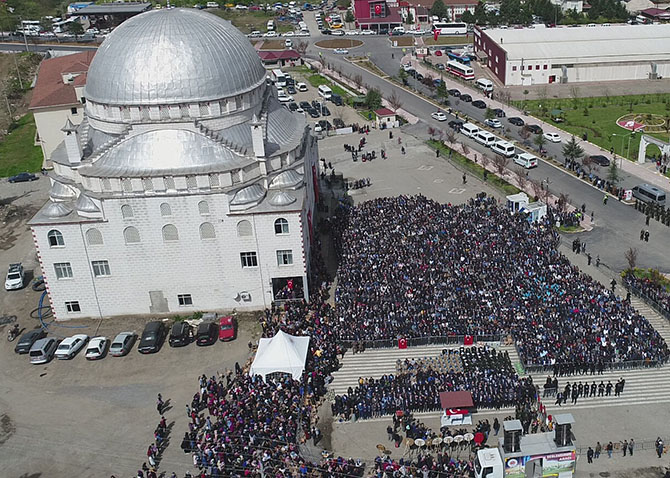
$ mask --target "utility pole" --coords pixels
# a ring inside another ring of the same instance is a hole
[[[10,119],[11,121],[12,117],[12,113],[11,109],[10,104],[6,95],[4,95]]]
[[[18,79],[20,84],[20,87],[23,91],[23,86],[20,72],[18,64],[17,55],[18,54],[14,53],[14,57],[17,74]]]

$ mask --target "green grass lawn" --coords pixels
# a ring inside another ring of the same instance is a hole
[[[655,283],[664,288],[668,291],[670,291],[670,280],[661,274],[655,269],[646,269],[635,268],[633,271],[634,276],[640,279],[650,280]]]
[[[424,37],[424,43],[431,46],[436,45],[460,45],[472,43],[472,36],[445,36],[439,35],[436,42],[433,36],[428,36]]]
[[[228,20],[241,31],[246,34],[255,31],[265,32],[268,20],[276,18],[273,12],[267,13],[263,11],[248,11],[215,9],[210,11],[214,14]],[[281,33],[295,30],[294,26],[289,23],[275,21],[276,25],[276,32]]]
[[[322,85],[326,85],[330,87],[333,92],[341,96],[345,100],[351,96],[343,89],[335,84],[330,80],[323,76],[319,74],[314,74],[306,78],[312,87],[318,88],[318,86]]]
[[[453,150],[441,142],[436,140],[429,140],[427,143],[434,149],[439,149],[442,157],[448,158],[450,149],[452,154],[449,159],[459,164],[471,174],[483,180],[485,169],[464,156]],[[518,194],[521,190],[501,178],[490,172],[489,172],[486,182],[502,191],[507,195]]]
[[[616,154],[632,160],[637,160],[640,137],[640,132],[630,137],[630,148],[628,135],[630,131],[618,126],[616,122],[619,118],[630,113],[641,114],[651,113],[664,117],[670,118],[670,94],[651,94],[630,96],[585,98],[571,99],[551,99],[514,102],[517,107],[524,108],[533,115],[553,124],[550,117],[551,110],[560,108],[564,113],[565,122],[557,124],[560,128],[573,134],[580,139],[586,131],[588,140],[608,151],[613,147]],[[659,150],[656,146],[652,145],[647,148],[647,156],[658,154]],[[658,132],[651,135],[668,142],[668,133]]]
[[[33,114],[27,114],[17,121],[16,128],[11,131],[0,144],[0,177],[8,177],[25,171],[32,172],[37,172],[41,170],[43,159],[42,151],[40,147],[34,145],[36,129]]]

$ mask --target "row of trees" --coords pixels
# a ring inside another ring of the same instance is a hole
[[[589,2],[592,8],[585,14],[574,11],[562,12],[560,6],[555,5],[549,0],[502,0],[498,10],[487,9],[484,1],[480,1],[473,11],[466,11],[461,18],[464,22],[471,24],[486,25],[516,24],[525,25],[532,24],[534,17],[539,17],[544,23],[584,23],[592,21],[626,21],[630,16],[622,3],[617,0],[596,0]],[[449,17],[449,10],[441,0],[436,0],[430,10],[430,14],[442,18]]]

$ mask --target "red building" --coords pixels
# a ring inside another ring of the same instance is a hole
[[[402,25],[403,19],[397,6],[391,6],[384,0],[355,0],[354,5],[354,10],[357,26],[364,30],[370,29],[376,31],[389,31],[393,28]]]

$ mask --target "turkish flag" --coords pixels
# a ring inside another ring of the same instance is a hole
[[[407,347],[407,340],[404,338],[400,338],[398,341],[398,348],[401,349],[406,349]]]
[[[440,30],[441,29],[435,29],[434,32],[434,41],[437,41],[439,36]]]
[[[374,8],[374,10],[376,15],[381,15],[382,11],[382,9],[381,4],[376,4]]]
[[[289,291],[293,291],[294,284],[292,279],[289,279],[287,282],[287,286]]]

